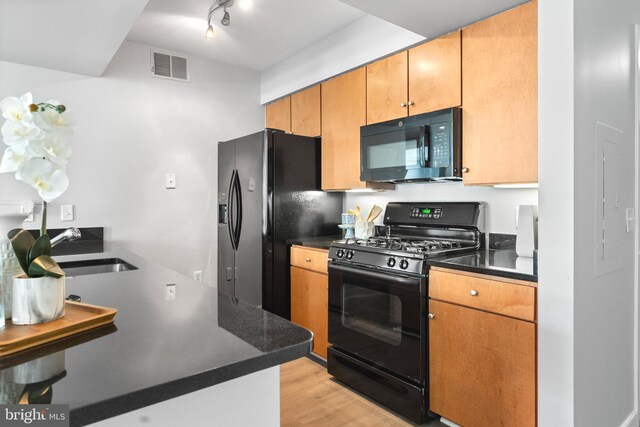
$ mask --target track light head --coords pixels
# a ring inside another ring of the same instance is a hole
[[[223,17],[221,21],[221,24],[224,26],[229,26],[231,22],[230,19],[230,15],[228,11],[226,10],[226,6],[225,9]]]

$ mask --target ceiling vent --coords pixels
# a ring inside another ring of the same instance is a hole
[[[153,76],[157,77],[186,82],[190,82],[189,63],[187,58],[173,55],[168,53],[151,50],[151,72]]]

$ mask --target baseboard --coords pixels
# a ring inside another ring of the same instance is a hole
[[[621,427],[637,427],[640,425],[639,422],[638,414],[637,410],[634,409],[634,410],[621,425]]]
[[[327,367],[327,361],[314,353],[309,353],[306,357],[309,359],[322,366],[326,369]]]

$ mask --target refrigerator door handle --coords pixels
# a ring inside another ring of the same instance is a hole
[[[243,218],[243,208],[241,186],[241,182],[237,171],[235,176],[236,208],[236,216],[237,222],[233,225],[235,225],[235,243],[236,249],[238,248],[241,235]]]
[[[228,208],[228,219],[227,224],[232,248],[235,250],[237,249],[235,242],[234,235],[234,215],[235,211],[234,202],[234,198],[235,178],[238,171],[234,169],[229,183],[228,200],[229,205]]]

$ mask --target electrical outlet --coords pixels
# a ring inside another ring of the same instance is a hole
[[[73,221],[74,219],[74,205],[62,205],[61,208],[61,221]]]
[[[197,270],[199,271],[193,271],[193,279],[197,282],[202,282],[202,271]]]
[[[166,189],[176,189],[176,175],[173,173],[167,173],[165,176],[165,183]]]
[[[26,222],[33,222],[34,220],[34,210],[35,206],[34,202],[30,200],[27,200],[23,202],[22,212],[28,214],[28,217],[23,221]]]
[[[166,287],[166,300],[175,300],[176,298],[176,285],[174,284],[167,284]]]

